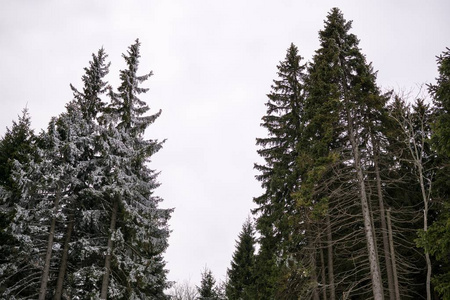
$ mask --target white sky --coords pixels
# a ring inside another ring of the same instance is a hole
[[[154,156],[152,167],[162,172],[159,178],[162,185],[155,193],[164,199],[162,207],[176,207],[171,222],[172,235],[166,257],[170,280],[189,280],[194,284],[199,284],[201,271],[208,265],[218,280],[223,280],[235,246],[235,240],[253,204],[252,199],[263,192],[254,177],[253,163],[260,160],[256,152],[255,138],[265,136],[266,132],[259,126],[272,80],[276,78],[276,65],[283,59],[291,42],[297,45],[302,56],[309,60],[319,45],[318,33],[328,12],[334,6],[341,8],[347,20],[353,20],[353,31],[361,41],[360,46],[378,72],[378,82],[382,87],[408,90],[426,82],[433,82],[437,75],[435,57],[450,46],[450,1],[386,0],[371,1],[241,0],[215,1],[208,0],[172,1],[143,0],[139,1],[0,1],[0,136],[26,105],[29,109],[36,132],[45,127],[50,118],[64,111],[65,104],[72,99],[69,82],[81,89],[81,78],[93,52],[104,46],[112,64],[107,80],[118,87],[118,70],[125,66],[121,54],[138,38],[142,41],[141,75],[153,69],[155,75],[145,84],[151,89],[143,98],[155,112],[162,108],[163,114],[147,132],[149,138],[168,139],[161,151]]]

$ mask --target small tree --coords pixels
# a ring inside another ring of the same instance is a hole
[[[253,271],[255,263],[255,241],[253,225],[249,217],[242,226],[242,230],[239,234],[239,238],[236,242],[236,247],[231,264],[231,268],[227,270],[228,277],[229,279],[226,285],[226,295],[230,300],[241,299],[249,299],[248,290],[249,286],[254,283]]]
[[[202,272],[201,285],[198,287],[197,285],[197,289],[199,296],[196,298],[199,300],[215,300],[219,299],[219,297],[216,288],[216,281],[212,273],[212,271],[205,267],[204,271]]]

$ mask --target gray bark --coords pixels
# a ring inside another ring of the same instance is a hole
[[[321,270],[321,279],[323,287],[322,289],[323,299],[323,300],[327,300],[328,299],[327,294],[326,278],[325,265],[324,258],[323,249],[324,248],[320,247],[320,252]]]
[[[46,254],[44,265],[39,293],[39,300],[43,300],[46,298],[48,278],[49,276],[50,264],[52,252],[54,236],[55,232],[56,222],[56,215],[59,208],[60,195],[60,191],[58,187],[54,203],[53,213],[48,239]]]
[[[58,277],[57,281],[56,290],[55,294],[54,299],[57,300],[61,299],[63,287],[64,279],[67,267],[67,261],[70,241],[74,223],[74,219],[73,215],[70,215],[70,217],[68,225],[66,234],[64,247],[62,255],[60,268]]]
[[[328,276],[330,291],[330,300],[334,300],[336,299],[335,292],[334,270],[333,259],[333,244],[331,226],[330,217],[328,211],[326,215],[326,219],[327,245],[328,267]]]
[[[392,272],[392,267],[390,255],[388,235],[387,231],[386,220],[384,205],[384,200],[381,183],[381,178],[378,163],[378,149],[374,149],[375,155],[374,162],[376,178],[377,186],[377,191],[379,203],[381,224],[381,228],[383,244],[384,258],[385,256],[386,271],[388,280],[388,284],[389,296],[390,300],[401,300],[398,298],[396,299],[394,291],[394,280]],[[372,139],[373,142],[373,136]]]
[[[400,299],[399,285],[398,280],[396,264],[395,249],[394,250],[393,234],[392,229],[390,212],[390,208],[388,208],[387,211],[387,219],[388,233],[390,249],[391,259],[392,263],[393,277],[394,282],[395,292],[396,299]]]
[[[347,106],[347,112],[348,132],[349,138],[352,148],[353,157],[355,170],[357,175],[362,212],[364,224],[364,228],[368,253],[368,257],[369,261],[373,295],[375,300],[384,300],[384,295],[382,282],[380,268],[378,261],[377,253],[374,241],[374,229],[372,226],[372,220],[365,185],[363,172],[361,166],[361,161],[359,149],[353,127],[353,119]]]

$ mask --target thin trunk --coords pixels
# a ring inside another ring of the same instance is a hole
[[[64,280],[65,275],[67,267],[67,261],[70,241],[74,223],[74,218],[73,214],[71,214],[69,220],[66,233],[65,242],[62,255],[60,268],[58,277],[57,282],[55,295],[54,299],[57,300],[61,299]]]
[[[347,106],[348,134],[352,148],[355,170],[357,174],[363,218],[364,222],[364,227],[368,252],[373,294],[375,300],[384,300],[384,295],[381,277],[380,267],[378,263],[378,259],[374,242],[374,229],[372,226],[372,220],[367,197],[363,171],[362,171],[360,154],[353,127],[353,119]]]
[[[399,298],[395,299],[394,286],[394,280],[392,272],[392,266],[390,256],[388,236],[386,223],[386,219],[384,206],[384,202],[381,182],[381,178],[378,163],[378,149],[376,149],[375,152],[374,164],[376,177],[377,187],[377,191],[380,211],[381,227],[384,253],[388,283],[389,296],[390,300],[400,300]]]
[[[321,278],[323,289],[322,287],[323,295],[323,300],[327,300],[327,294],[326,277],[325,265],[324,258],[323,249],[324,248],[320,247],[320,252],[321,270]]]
[[[408,117],[405,117],[404,121],[406,121],[407,128],[404,128],[406,134],[408,138],[408,144],[410,152],[413,158],[413,161],[417,169],[419,176],[418,180],[420,185],[422,196],[424,204],[424,211],[423,209],[424,219],[423,230],[427,233],[428,227],[428,220],[427,222],[429,196],[427,193],[424,180],[423,168],[424,164],[423,161],[425,145],[425,139],[424,116],[420,116],[420,145],[417,145],[416,136],[417,132],[414,130],[413,121],[410,114]],[[427,267],[426,286],[427,300],[431,300],[431,263],[430,256],[427,250],[425,248],[425,255]],[[428,193],[431,189],[430,186]]]
[[[314,300],[318,300],[320,299],[318,287],[317,267],[316,258],[316,254],[315,252],[316,250],[312,242],[310,242],[310,248],[311,254],[310,252],[311,266],[311,275],[313,283],[313,298]]]
[[[387,219],[388,233],[390,249],[391,258],[392,264],[393,278],[394,282],[395,292],[396,299],[400,299],[399,285],[398,280],[396,264],[396,260],[394,247],[393,236],[392,227],[391,223],[390,208],[388,208],[387,211]]]
[[[335,292],[334,270],[333,259],[333,245],[331,226],[330,217],[328,212],[327,211],[326,218],[326,224],[327,240],[327,244],[328,266],[328,278],[330,290],[330,300],[334,300],[336,299]]]
[[[58,187],[56,194],[54,205],[53,214],[49,234],[47,246],[46,256],[41,280],[41,284],[39,294],[39,300],[45,300],[47,291],[47,286],[49,275],[50,264],[54,237],[56,224],[56,215],[59,208],[60,195],[60,191]]]
[[[309,221],[305,221],[307,222],[306,227],[306,231],[311,234],[309,236],[308,247],[310,252],[309,255],[309,264],[311,271],[311,278],[313,285],[312,289],[313,288],[312,292],[314,300],[318,300],[320,299],[319,295],[318,286],[317,272],[316,253],[316,249],[313,240],[314,235],[312,233],[311,235],[312,231]]]
[[[349,103],[349,94],[347,90],[347,82],[344,65],[341,57],[339,60],[344,75],[342,83],[345,108],[347,115],[347,131],[352,150],[354,165],[358,180],[361,204],[366,240],[372,285],[373,295],[375,300],[384,300],[384,295],[380,267],[378,261],[377,253],[374,241],[375,236],[374,233],[374,229],[372,226],[372,220],[367,197],[363,171],[362,171],[360,154],[355,131],[353,127],[353,117],[350,110]]]
[[[424,232],[427,232],[428,228],[428,223],[427,219],[428,213],[428,198],[426,194],[426,190],[424,182],[422,165],[420,163],[419,168],[419,180],[421,188],[423,200],[424,202],[424,208],[423,212],[424,216],[424,221],[423,228]],[[427,299],[427,300],[431,300],[431,262],[429,253],[426,249],[425,251],[425,255],[427,267],[426,285]]]
[[[112,236],[114,231],[115,231],[118,208],[118,199],[114,199],[113,210],[112,209],[110,228],[109,232],[110,234],[108,239],[107,252],[105,259],[105,266],[104,268],[105,272],[103,277],[100,300],[101,299],[107,299],[107,295],[109,282],[109,278],[111,269],[111,263],[113,247],[113,243]]]

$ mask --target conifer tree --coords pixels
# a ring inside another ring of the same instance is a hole
[[[123,56],[128,68],[120,71],[121,84],[117,93],[110,91],[111,104],[105,117],[107,128],[104,135],[103,148],[103,163],[107,170],[102,188],[106,206],[108,207],[110,220],[108,241],[104,266],[105,272],[103,278],[100,298],[106,299],[108,295],[130,298],[146,298],[165,299],[164,290],[167,286],[165,265],[162,255],[168,245],[167,241],[169,233],[167,222],[170,216],[171,210],[158,208],[158,203],[162,200],[153,195],[153,190],[160,185],[156,180],[157,173],[148,167],[151,156],[162,147],[162,143],[155,140],[144,140],[144,131],[159,116],[161,112],[148,116],[143,116],[149,109],[146,103],[137,97],[149,90],[138,86],[148,79],[151,73],[141,76],[137,75],[140,56],[139,52],[140,42],[136,41]]]
[[[197,287],[198,292],[199,296],[196,298],[199,300],[217,300],[219,299],[218,294],[216,288],[216,281],[210,269],[205,268],[201,275],[201,283],[199,287]]]
[[[29,171],[31,162],[37,155],[36,137],[31,127],[31,119],[28,110],[24,109],[17,122],[14,121],[11,129],[7,128],[7,133],[0,139],[0,239],[2,242],[0,248],[0,295],[6,298],[13,295],[30,296],[33,294],[32,286],[38,272],[31,264],[33,254],[24,240],[18,238],[14,229],[15,225],[21,226],[21,224],[16,224],[17,205],[22,197],[22,190],[20,182],[16,181],[18,176],[17,172],[21,170],[25,172]]]
[[[433,182],[434,197],[440,204],[438,210],[438,216],[436,221],[429,227],[427,232],[422,232],[419,241],[419,245],[436,257],[439,266],[432,280],[436,291],[445,299],[450,298],[450,212],[450,142],[450,50],[448,47],[437,59],[439,76],[436,80],[436,84],[429,85],[429,91],[432,96],[435,107],[435,121],[433,125],[432,143],[438,154],[438,167],[434,184]]]
[[[64,132],[67,139],[74,139],[72,149],[77,149],[77,155],[72,159],[79,169],[74,175],[77,183],[72,192],[74,198],[71,207],[66,207],[68,218],[63,225],[65,232],[61,243],[63,247],[55,293],[55,298],[60,298],[63,293],[63,284],[65,288],[65,294],[74,297],[89,297],[98,294],[98,290],[93,283],[98,283],[101,272],[101,267],[98,262],[98,258],[104,250],[100,242],[104,237],[105,231],[100,220],[106,216],[100,201],[102,171],[99,140],[102,129],[98,121],[104,109],[105,104],[100,97],[107,91],[108,86],[104,78],[108,74],[110,63],[105,62],[107,55],[102,47],[96,54],[92,54],[92,60],[88,67],[84,68],[86,74],[82,76],[83,88],[81,92],[71,85],[74,98],[66,107],[66,113],[62,114],[59,119],[60,131]],[[72,266],[70,272],[66,272],[69,262]],[[69,250],[72,254],[69,258]]]
[[[227,269],[228,280],[226,287],[226,295],[229,300],[246,299],[250,299],[250,286],[253,284],[254,280],[253,276],[255,260],[255,241],[253,225],[250,219],[247,219],[243,225],[242,230],[239,235],[232,261],[231,262],[231,268]]]
[[[351,23],[346,21],[339,9],[333,8],[327,17],[324,29],[319,32],[321,46],[317,51],[308,69],[309,73],[305,82],[307,94],[305,105],[305,116],[307,124],[304,135],[308,145],[309,160],[302,160],[310,163],[306,167],[307,172],[302,182],[313,180],[313,189],[307,194],[302,193],[301,202],[311,203],[312,207],[324,207],[325,219],[324,229],[328,232],[324,241],[327,248],[328,274],[331,300],[336,297],[335,282],[340,277],[342,292],[349,295],[361,289],[356,282],[368,282],[364,277],[369,273],[374,299],[382,299],[384,295],[381,273],[375,240],[376,234],[374,226],[373,213],[369,202],[367,180],[367,166],[371,160],[366,146],[368,128],[364,122],[368,114],[384,104],[375,102],[383,100],[375,83],[375,74],[358,47],[358,40],[355,35],[350,33]],[[336,252],[332,249],[336,244],[335,240],[342,244],[343,249],[352,249],[353,254],[357,253],[358,269],[351,271],[347,269],[349,253],[339,252],[340,257],[335,257]],[[350,272],[354,272],[352,276],[361,278],[347,281]],[[317,261],[318,254],[310,254],[312,262]],[[335,273],[335,265],[339,262],[339,275]],[[314,239],[315,234],[310,234],[310,239]],[[320,182],[314,182],[317,175]],[[310,248],[317,248],[311,244]],[[312,296],[318,297],[317,293]]]
[[[295,202],[292,198],[292,194],[298,187],[300,175],[296,167],[296,161],[298,154],[298,145],[304,124],[302,120],[304,96],[303,81],[305,67],[301,62],[302,58],[299,54],[296,46],[292,43],[287,50],[285,59],[278,66],[277,78],[272,86],[272,91],[268,94],[267,113],[262,119],[262,126],[268,130],[268,137],[256,139],[257,145],[261,146],[257,153],[266,160],[264,165],[255,164],[255,169],[261,172],[256,178],[260,181],[265,193],[253,200],[259,206],[253,212],[257,214],[256,227],[261,235],[261,251],[256,260],[261,267],[256,269],[260,272],[261,268],[267,269],[268,267],[273,271],[269,272],[262,271],[259,275],[255,275],[255,285],[273,293],[277,290],[278,272],[278,257],[287,253],[287,249],[290,245],[289,240],[292,233],[290,229],[289,216],[295,212],[296,208]],[[267,294],[264,296],[269,298],[272,296]]]

